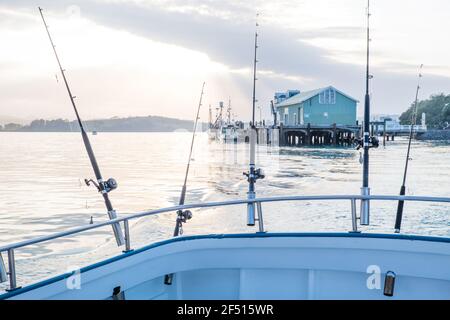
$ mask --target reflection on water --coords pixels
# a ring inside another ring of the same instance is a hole
[[[0,174],[2,178],[0,197],[0,244],[6,244],[88,224],[92,215],[95,222],[105,221],[107,217],[102,200],[95,190],[84,185],[83,180],[93,176],[79,133],[0,133]],[[112,202],[120,215],[177,204],[180,195],[191,135],[187,133],[101,133],[91,138],[104,178],[114,177],[119,182],[119,188],[111,193]],[[358,194],[361,186],[361,166],[359,162],[359,152],[352,149],[286,148],[258,146],[257,163],[266,172],[266,179],[258,181],[256,188],[258,196],[306,195],[319,194]],[[242,173],[247,170],[248,145],[221,144],[209,143],[205,134],[199,134],[194,151],[188,187],[187,202],[215,201],[245,198],[248,186]],[[58,273],[65,272],[68,267],[82,266],[119,253],[109,226],[99,230],[91,231],[77,237],[69,237],[16,251],[19,284]],[[351,227],[349,201],[319,203],[310,201],[302,203],[297,202],[264,204],[265,223],[268,231],[290,232],[297,231],[348,231]],[[424,195],[447,196],[450,190],[450,145],[443,143],[414,142],[406,192],[410,195]],[[398,140],[371,152],[371,185],[373,194],[398,194],[401,181],[406,148],[406,140]],[[245,206],[234,207],[194,210],[194,218],[184,227],[185,235],[236,232],[255,232],[256,228],[247,228]],[[449,236],[449,206],[440,204],[406,203],[405,208],[404,232],[428,235]],[[170,237],[174,225],[175,213],[145,218],[131,222],[133,248]],[[372,225],[362,230],[370,232],[392,232],[395,218],[396,202],[373,202],[372,207]]]
[[[323,148],[319,149],[319,147],[315,147],[310,149],[296,148],[280,148],[277,153],[282,156],[300,156],[305,158],[318,159],[328,159],[349,158],[353,158],[355,155],[355,153],[346,148],[347,149],[341,148],[329,148],[325,149]],[[297,159],[293,161],[302,161],[301,159]]]

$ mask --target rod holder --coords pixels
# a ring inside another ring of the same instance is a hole
[[[115,223],[111,225],[113,226],[112,227],[117,244],[120,248],[120,246],[124,245],[125,241],[123,233],[121,228],[120,223]],[[108,215],[111,221],[117,218],[117,214],[115,210],[110,210],[112,211],[108,211]]]
[[[367,226],[370,225],[370,201],[368,200],[361,200],[361,204],[360,221],[361,225]],[[362,187],[364,188],[361,188],[361,195],[364,196],[369,196],[370,194],[370,188],[366,187]]]
[[[358,229],[357,218],[358,220],[357,213],[356,199],[352,198],[354,199],[351,199],[351,205],[352,223],[352,233],[359,233]]]
[[[14,249],[9,249],[8,252],[8,260],[9,272],[8,272],[10,284],[9,289],[6,291],[12,291],[16,289],[17,288],[16,275],[15,264]]]
[[[130,231],[129,228],[129,222],[128,220],[124,220],[123,223],[124,223],[125,239],[125,251],[123,252],[128,252],[132,250],[131,247]]]
[[[263,217],[262,206],[261,202],[257,202],[257,210],[258,218],[259,232],[263,233],[264,232],[264,226]]]
[[[247,208],[247,226],[255,226],[255,203],[251,202],[253,203],[248,203]],[[252,200],[255,199],[255,193],[253,192],[248,192],[248,200]]]
[[[7,273],[3,258],[1,252],[0,254],[0,283],[4,283],[4,282],[8,281]]]

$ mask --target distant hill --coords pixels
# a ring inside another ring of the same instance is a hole
[[[429,128],[434,129],[439,129],[448,128],[450,123],[450,95],[446,95],[442,93],[436,95],[432,95],[429,99],[418,102],[418,107],[417,120],[420,121],[421,116],[422,112],[426,114],[426,123]],[[400,116],[401,124],[409,125],[411,122],[412,113],[414,108],[414,104],[412,104],[410,108]]]
[[[83,123],[87,131],[110,132],[170,132],[180,130],[192,131],[193,125],[193,121],[156,116],[148,116],[146,117],[137,117],[101,119],[84,121]],[[29,132],[64,132],[79,131],[79,127],[77,121],[71,121],[63,119],[49,120],[40,119],[32,121],[29,125],[23,125],[11,123],[0,126],[0,130],[6,131]]]
[[[32,119],[27,120],[22,118],[11,116],[0,114],[0,125],[2,125],[10,123],[22,124],[23,125],[29,122]]]

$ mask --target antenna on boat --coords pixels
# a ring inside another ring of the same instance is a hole
[[[108,196],[109,192],[117,188],[117,183],[115,179],[111,178],[104,182],[89,139],[79,114],[74,100],[75,98],[72,93],[65,75],[65,69],[63,69],[53,41],[49,31],[49,28],[44,18],[43,9],[39,7],[40,14],[45,27],[56,59],[72,105],[79,125],[84,145],[89,157],[96,179],[96,181],[89,179],[85,179],[85,182],[88,186],[92,183],[98,190],[102,194],[108,213],[110,219],[116,219],[117,215]],[[114,223],[112,226],[118,247],[124,245],[124,237],[119,223]]]
[[[209,128],[212,128],[212,115],[211,104],[209,104]]]
[[[190,148],[189,156],[186,168],[185,176],[180,198],[179,203],[180,206],[184,205],[187,187],[187,183],[190,166],[190,164],[192,157],[193,148],[195,140],[196,132],[199,118],[199,113],[202,105],[202,101],[204,93],[205,82],[204,81],[202,88],[198,106],[193,130],[191,143]],[[187,210],[184,211],[182,210],[177,211],[177,216],[176,225],[174,231],[174,237],[183,234],[182,225],[183,223],[192,218],[192,213]]]
[[[361,190],[362,196],[370,196],[369,179],[369,150],[374,147],[378,147],[378,140],[370,135],[370,102],[369,85],[370,81],[373,77],[370,73],[370,16],[371,18],[370,9],[370,0],[368,0],[367,11],[367,44],[366,77],[366,90],[365,97],[364,120],[364,135],[361,140],[358,148],[363,147],[364,151],[363,160],[363,184]],[[360,215],[361,219],[361,225],[370,225],[370,201],[366,199],[361,201],[361,211]]]
[[[228,124],[231,124],[231,110],[232,112],[231,103],[231,97],[229,97],[227,112],[227,120]]]
[[[255,184],[258,179],[263,179],[264,175],[261,169],[255,169],[256,147],[256,135],[255,116],[256,92],[256,80],[257,66],[258,30],[257,30],[259,25],[257,21],[256,22],[255,40],[254,49],[253,76],[253,90],[252,113],[252,121],[250,125],[250,152],[249,171],[243,173],[247,178],[249,185],[248,194],[248,200],[251,200],[255,199]],[[255,203],[248,203],[247,208],[247,226],[255,226]],[[259,14],[255,17],[258,18]]]
[[[402,184],[400,191],[400,196],[405,196],[406,190],[406,180],[410,158],[410,154],[412,141],[414,134],[414,127],[416,124],[417,119],[418,103],[418,95],[421,87],[420,86],[422,75],[423,63],[419,69],[418,82],[416,90],[416,93],[414,105],[412,112],[411,119],[411,124],[408,145],[405,163],[403,179]],[[399,200],[398,204],[397,211],[395,226],[395,233],[400,233],[403,213],[404,204],[404,200]]]

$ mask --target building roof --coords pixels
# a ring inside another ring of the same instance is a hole
[[[302,103],[318,95],[327,89],[331,88],[342,95],[358,103],[359,101],[356,99],[346,94],[339,90],[338,90],[332,86],[328,86],[328,87],[321,88],[309,91],[302,92],[277,104],[275,104],[275,107],[286,107],[288,106]]]

